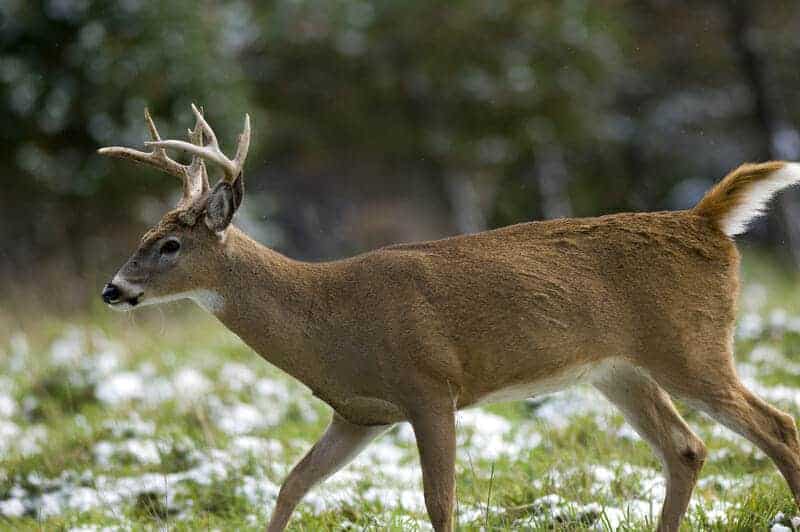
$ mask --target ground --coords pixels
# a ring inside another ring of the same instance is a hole
[[[261,530],[269,517],[282,478],[325,428],[331,412],[302,386],[271,367],[203,312],[181,304],[160,312],[151,310],[124,316],[99,308],[68,319],[6,313],[0,319],[0,529],[27,530]],[[666,488],[656,459],[621,417],[593,389],[580,387],[548,397],[466,411],[459,416],[458,521],[462,530],[651,530]],[[424,510],[417,454],[409,426],[404,423],[373,443],[357,461],[311,492],[295,513],[291,530],[430,530]],[[709,453],[684,526],[684,530],[791,530],[796,509],[781,477],[766,457],[749,443],[691,410],[680,408],[708,445]],[[752,260],[747,265],[737,338],[737,364],[742,378],[759,394],[797,417],[800,413],[800,291],[787,274]]]

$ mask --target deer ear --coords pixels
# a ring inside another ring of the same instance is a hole
[[[220,181],[211,191],[208,198],[206,208],[205,223],[208,228],[215,232],[222,232],[228,227],[236,211],[241,204],[243,196],[243,182],[241,173],[232,184],[225,181]]]

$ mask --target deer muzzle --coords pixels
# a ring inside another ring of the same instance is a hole
[[[129,309],[137,305],[142,295],[142,291],[133,291],[112,281],[104,286],[101,295],[104,302],[112,307]]]
[[[111,283],[107,283],[104,287],[101,294],[103,301],[107,304],[113,304],[119,302],[121,297],[121,293],[118,287]]]

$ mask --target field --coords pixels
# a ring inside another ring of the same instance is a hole
[[[114,314],[100,307],[70,319],[3,311],[0,321],[0,528],[12,530],[261,530],[269,516],[282,478],[325,428],[331,412],[305,389],[262,361],[219,324],[190,305],[178,304],[162,310],[145,310],[129,315]],[[599,394],[587,387],[578,387],[551,397],[464,411],[459,418],[458,521],[461,530],[650,530],[659,510],[665,487],[658,463],[645,444]],[[289,525],[292,530],[429,530],[422,497],[417,454],[409,425],[403,423],[376,441],[353,463],[310,493]],[[694,495],[684,530],[791,530],[795,507],[781,477],[760,450],[697,413],[680,407],[709,447],[709,457]],[[795,277],[753,259],[747,262],[737,337],[737,362],[741,376],[757,393],[794,415],[800,416],[800,296]]]

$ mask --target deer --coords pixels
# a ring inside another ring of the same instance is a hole
[[[587,382],[614,405],[662,461],[667,491],[658,522],[658,531],[677,531],[706,457],[706,446],[675,409],[673,397],[702,412],[754,443],[771,459],[785,478],[796,502],[800,504],[800,442],[794,419],[751,393],[738,378],[732,354],[741,258],[734,241],[763,210],[774,193],[800,181],[800,164],[778,161],[742,165],[730,172],[690,210],[612,214],[598,217],[538,221],[427,242],[392,245],[342,260],[319,262],[296,261],[256,242],[231,223],[244,198],[243,170],[252,132],[247,114],[233,159],[224,154],[202,111],[192,104],[196,122],[187,140],[162,140],[147,109],[144,114],[151,136],[146,152],[124,147],[104,147],[98,153],[150,166],[182,179],[182,198],[141,240],[138,247],[101,292],[104,303],[120,311],[184,298],[197,302],[268,362],[304,384],[332,409],[331,422],[320,439],[292,469],[279,491],[267,531],[282,531],[305,493],[354,459],[371,441],[399,422],[411,422],[419,452],[425,505],[436,532],[452,532],[455,497],[456,411],[499,401],[521,400]],[[167,149],[189,153],[192,161],[183,165],[167,155]],[[206,164],[222,169],[222,178],[211,188]]]

